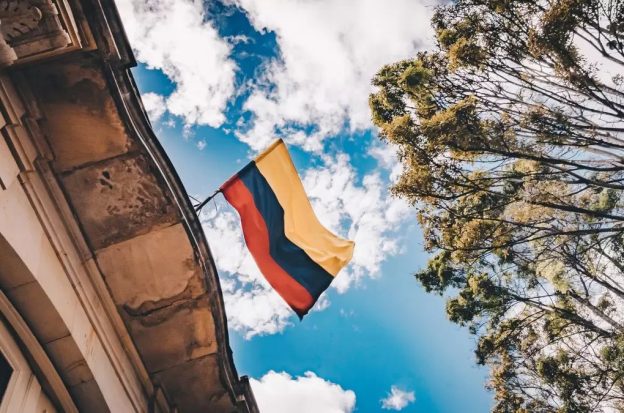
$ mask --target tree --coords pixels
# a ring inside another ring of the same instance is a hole
[[[491,367],[490,387],[495,391],[495,412],[565,412],[624,411],[624,148],[624,0],[459,0],[437,9],[432,22],[436,35],[436,47],[411,59],[384,66],[372,81],[378,90],[369,99],[374,123],[379,127],[381,139],[396,145],[404,170],[392,192],[410,201],[417,210],[427,249],[435,255],[416,277],[428,292],[448,295],[447,312],[451,320],[467,327],[478,337],[477,362]]]

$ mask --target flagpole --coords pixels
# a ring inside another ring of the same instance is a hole
[[[196,204],[195,209],[196,213],[199,213],[201,209],[219,193],[223,191],[221,189],[217,189],[217,190],[203,201],[197,205]]]
[[[246,166],[242,168],[239,172],[243,170],[256,161],[258,161],[264,157],[270,152],[278,145],[283,142],[283,138],[278,138],[264,150],[253,160],[250,161]],[[222,192],[222,188],[226,186],[232,179],[236,177],[238,173],[235,174],[227,180],[226,180],[224,184],[206,199],[194,207],[196,212],[199,213],[202,208],[218,194]]]

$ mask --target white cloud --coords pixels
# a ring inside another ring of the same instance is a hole
[[[379,166],[389,171],[389,178],[392,183],[396,183],[403,171],[403,166],[398,159],[396,149],[393,145],[380,142],[378,142],[371,147],[368,152],[372,156],[377,160]]]
[[[161,124],[169,128],[175,128],[177,124],[176,123],[175,119],[171,118],[168,119]]]
[[[231,46],[218,33],[211,23],[206,21],[203,3],[199,0],[121,0],[116,2],[123,20],[125,29],[138,60],[145,63],[148,67],[161,70],[175,85],[173,93],[165,98],[166,108],[171,114],[180,116],[187,125],[197,124],[218,127],[225,121],[224,111],[228,101],[234,93],[234,81],[236,65],[229,57]]]
[[[201,151],[202,150],[206,147],[207,144],[205,140],[201,140],[196,143],[197,148]]]
[[[320,378],[312,372],[307,372],[302,376],[294,378],[284,372],[279,373],[270,371],[259,380],[251,379],[250,382],[260,411],[268,413],[349,413],[353,411],[356,403],[356,394],[350,390],[344,390],[341,386]]]
[[[148,115],[151,122],[157,122],[162,116],[166,110],[166,106],[165,101],[163,96],[155,93],[150,92],[141,95],[144,107]]]
[[[415,396],[413,391],[408,391],[402,390],[396,386],[393,385],[387,397],[381,400],[381,404],[383,409],[392,410],[398,411],[403,409],[409,404],[415,401]]]
[[[227,36],[225,39],[230,43],[234,45],[241,44],[247,44],[254,43],[254,39],[248,36],[241,34],[237,34],[239,35],[235,35]]]
[[[267,64],[263,80],[246,101],[244,108],[254,114],[250,129],[239,131],[239,138],[258,151],[279,135],[285,136],[289,142],[298,144],[309,150],[319,151],[325,138],[340,133],[345,127],[351,131],[367,129],[371,127],[367,98],[371,90],[370,80],[382,65],[413,56],[418,48],[431,42],[430,17],[434,0],[391,0],[387,1],[369,0],[323,0],[313,1],[301,0],[286,2],[279,0],[230,0],[246,11],[251,22],[258,31],[275,31],[282,58]]]

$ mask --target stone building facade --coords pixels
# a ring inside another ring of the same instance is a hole
[[[136,64],[112,0],[0,0],[0,249],[0,413],[87,412],[258,412],[247,378],[239,378],[232,359],[221,292],[214,263],[198,219],[180,181],[151,128],[129,69]]]

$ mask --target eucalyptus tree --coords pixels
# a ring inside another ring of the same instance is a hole
[[[432,22],[436,35],[435,47],[411,59],[384,66],[372,81],[378,90],[369,99],[374,123],[379,127],[381,139],[396,145],[404,170],[392,191],[414,204],[432,260],[415,275],[427,291],[447,295],[447,316],[478,336],[477,361],[491,367],[490,387],[495,391],[495,412],[563,412],[624,411],[624,176],[624,0],[459,0],[438,8]]]

